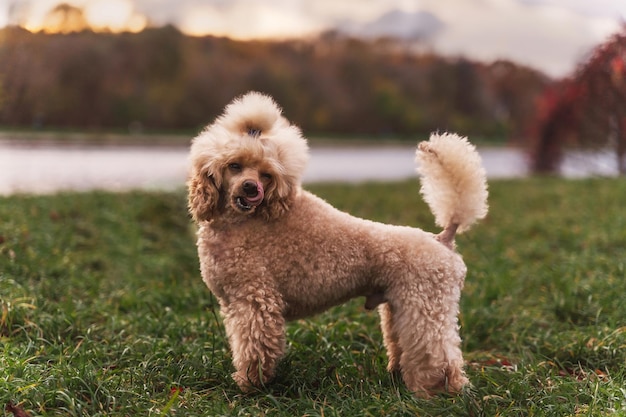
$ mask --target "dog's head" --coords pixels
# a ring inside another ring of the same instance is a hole
[[[190,212],[196,221],[207,221],[227,212],[243,216],[261,215],[268,219],[275,218],[288,210],[300,188],[301,178],[308,160],[308,146],[298,127],[291,124],[281,115],[281,110],[270,97],[256,92],[251,92],[231,102],[220,117],[193,140],[190,153],[191,170],[187,185]]]

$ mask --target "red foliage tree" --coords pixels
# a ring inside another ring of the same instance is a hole
[[[593,51],[589,59],[580,65],[571,78],[567,79],[557,87],[546,91],[539,106],[539,115],[534,133],[536,140],[533,149],[533,167],[536,172],[552,172],[557,169],[562,158],[563,147],[573,145],[588,149],[603,149],[610,148],[614,150],[620,175],[626,175],[626,24],[620,32],[615,34]]]
[[[535,140],[532,147],[532,171],[538,173],[552,173],[557,171],[563,156],[563,147],[567,144],[572,142],[575,135],[575,127],[579,122],[579,113],[580,107],[576,105],[580,98],[580,91],[577,84],[568,79],[563,82],[552,86],[546,89],[540,98],[537,107],[537,119],[534,125],[531,135]]]

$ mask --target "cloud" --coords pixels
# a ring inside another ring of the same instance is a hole
[[[588,16],[570,9],[551,4],[531,4],[507,0],[473,0],[455,3],[457,8],[445,8],[446,0],[424,0],[424,7],[439,17],[446,25],[446,30],[440,32],[433,42],[434,49],[442,53],[451,54],[460,54],[477,59],[489,61],[501,58],[512,60],[541,69],[553,76],[563,76],[573,70],[575,65],[595,46],[620,28],[617,20],[599,16]]]
[[[326,28],[324,20],[318,16],[310,12],[307,2],[292,0],[135,0],[138,10],[142,11],[153,25],[160,26],[166,24],[173,24],[180,28],[183,32],[194,35],[207,35],[228,36],[239,39],[304,36],[314,32],[318,32]]]
[[[144,29],[146,25],[146,20],[144,16],[136,13],[133,4],[130,0],[93,0],[86,3],[84,7],[84,13],[91,27],[97,30],[110,30],[115,32],[120,31],[127,30],[138,32]]]
[[[293,37],[303,36],[320,31],[322,27],[319,23],[302,13],[300,8],[285,4],[281,7],[277,4],[272,4],[251,0],[241,0],[236,2],[229,2],[225,4],[205,4],[182,9],[177,23],[183,31],[192,34],[199,35],[209,33],[216,35],[226,35],[236,38],[245,39],[258,38]]]
[[[391,10],[410,12],[417,10],[418,1],[412,0],[238,0],[135,0],[138,9],[148,16],[152,23],[158,25],[169,23],[177,25],[184,31],[196,34],[225,34],[242,39],[273,36],[298,36],[331,29],[350,21],[355,27],[375,20]]]
[[[5,26],[8,24],[9,20],[10,8],[7,0],[0,0],[0,28]]]
[[[399,10],[392,10],[372,21],[364,24],[359,24],[349,20],[340,26],[340,30],[355,36],[359,36],[368,38],[389,37],[411,40],[424,40],[429,39],[442,29],[444,25],[437,16],[429,12],[406,12]]]
[[[535,0],[517,0],[521,3],[529,5],[544,6],[551,6],[566,9],[584,15],[598,17],[602,17],[620,20],[626,20],[626,3],[622,0]]]

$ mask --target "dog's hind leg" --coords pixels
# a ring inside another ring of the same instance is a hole
[[[458,334],[457,311],[458,297],[451,293],[446,294],[439,289],[439,295],[429,297],[423,293],[408,291],[409,297],[396,297],[390,309],[394,329],[401,354],[399,364],[403,379],[408,388],[418,396],[428,396],[439,391],[459,392],[468,381],[463,370],[463,360],[460,348],[460,338]]]
[[[259,387],[271,380],[274,376],[276,365],[283,355],[285,348],[285,323],[279,303],[267,294],[255,296],[250,295],[242,300],[230,303],[226,308],[221,308],[224,315],[224,322],[232,352],[234,366],[236,370],[232,375],[234,380],[243,391],[249,391],[251,387]]]

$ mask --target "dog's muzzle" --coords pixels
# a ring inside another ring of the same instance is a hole
[[[242,185],[243,195],[235,197],[235,205],[243,211],[248,211],[262,203],[264,196],[264,190],[262,184],[251,180],[246,180]]]

